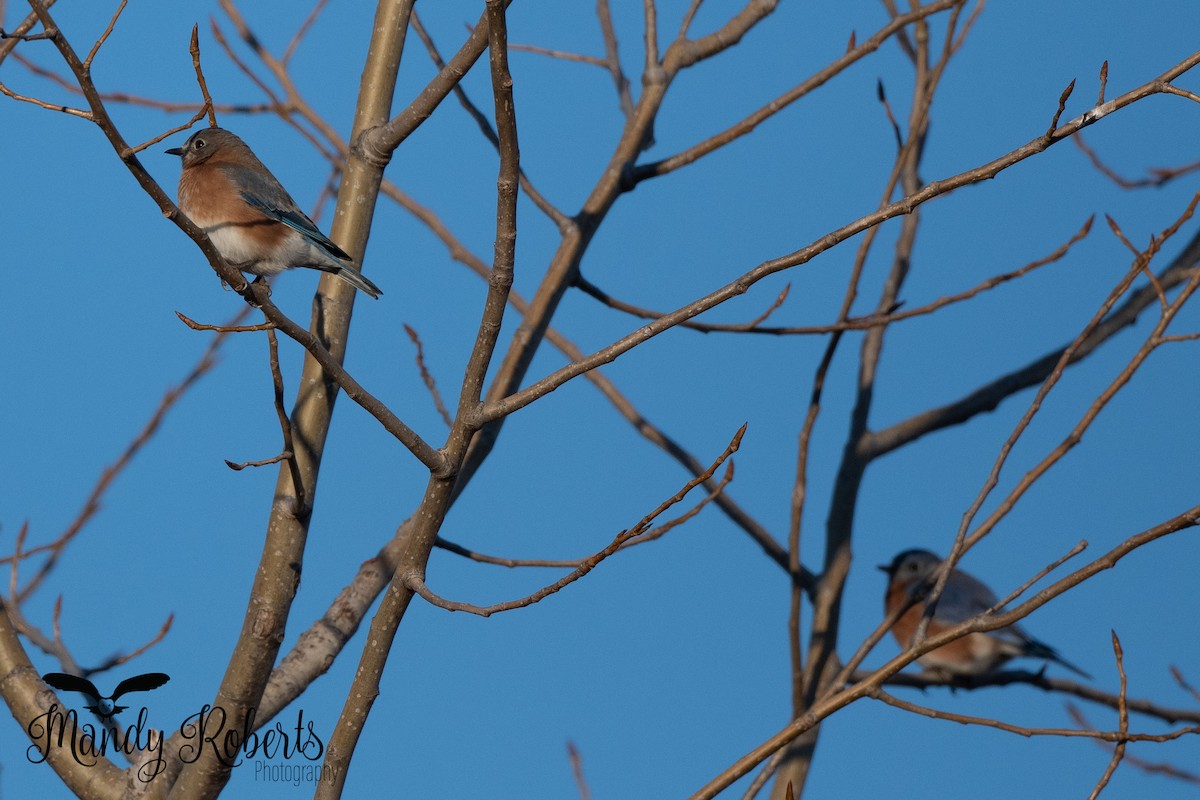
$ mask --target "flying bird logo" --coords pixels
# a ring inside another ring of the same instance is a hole
[[[61,673],[48,673],[42,676],[43,681],[50,686],[65,691],[80,692],[90,697],[94,703],[85,706],[103,721],[109,720],[116,714],[128,708],[124,705],[117,705],[116,700],[128,692],[141,691],[148,691],[159,687],[168,682],[170,678],[167,674],[155,672],[134,676],[121,681],[111,696],[103,697],[92,682],[82,677]]]

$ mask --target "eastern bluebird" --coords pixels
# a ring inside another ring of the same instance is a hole
[[[321,232],[303,212],[277,180],[238,136],[216,127],[201,130],[191,135],[181,148],[168,149],[166,153],[181,156],[182,168],[179,184],[179,207],[194,223],[205,231],[220,254],[232,267],[257,276],[270,276],[292,267],[307,267],[332,273],[374,298],[383,293],[353,265],[351,257]]]
[[[991,632],[974,632],[925,654],[917,659],[918,663],[936,673],[961,676],[975,676],[989,674],[1013,657],[1032,657],[1056,662],[1088,679],[1090,675],[1060,657],[1054,649],[1030,636],[1014,624]],[[933,588],[942,559],[927,550],[911,549],[899,553],[889,565],[877,567],[890,577],[884,601],[886,615],[910,601],[916,601],[890,629],[901,647],[908,647],[924,613],[923,602]],[[997,604],[997,598],[981,581],[955,568],[950,574],[927,628],[927,634],[932,636],[977,616]]]

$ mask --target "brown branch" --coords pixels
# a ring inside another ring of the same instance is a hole
[[[51,39],[56,35],[56,30],[45,31],[35,34],[28,34],[16,32],[7,32],[2,28],[0,28],[0,40],[10,40],[14,42],[21,41],[35,41]]]
[[[574,362],[507,396],[488,403],[482,416],[489,422],[517,411],[586,371],[611,362],[635,347],[661,333],[743,293],[751,286],[769,275],[804,264],[848,238],[892,218],[911,213],[926,202],[963,186],[992,178],[1010,167],[1042,152],[1077,131],[1145,97],[1163,92],[1165,84],[1200,63],[1200,52],[1196,52],[1158,77],[1120,96],[1099,109],[1093,109],[1061,126],[1052,137],[1041,136],[985,164],[942,180],[935,181],[889,205],[829,233],[798,251],[764,262],[730,283],[640,328],[582,360]]]
[[[634,106],[630,92],[630,85],[621,66],[618,49],[618,42],[613,24],[608,0],[597,0],[596,11],[604,42],[606,56],[603,63],[611,74],[617,93],[621,112],[626,119],[632,118],[634,111]]]
[[[689,30],[703,0],[691,0],[687,10],[683,16],[681,22],[677,35],[677,40],[686,40]]]
[[[438,537],[435,543],[436,547],[476,562],[513,568],[522,567],[566,568],[576,568],[582,563],[583,559],[558,560],[536,559],[514,559],[488,555],[471,550],[448,540]]]
[[[13,50],[18,42],[28,40],[28,33],[39,21],[38,14],[34,11],[26,16],[12,31],[6,32],[0,27],[0,65]],[[47,9],[54,5],[55,0],[44,0],[43,4]],[[34,35],[39,38],[48,38],[47,31]],[[4,5],[0,2],[0,12]]]
[[[198,40],[198,22],[192,28],[189,49],[198,85],[201,91],[204,102],[204,107],[207,111],[209,119],[210,127],[218,127],[212,100],[203,74],[200,57],[200,52]]]
[[[1027,737],[1048,736],[1071,738],[1086,738],[1118,743],[1139,742],[1164,742],[1173,741],[1187,735],[1200,734],[1200,726],[1185,727],[1165,734],[1131,733],[1122,730],[1114,731],[1082,730],[1067,728],[1036,728],[1016,725],[993,719],[934,709],[901,700],[880,689],[874,689],[870,696],[896,708],[930,718],[944,720],[966,725],[993,728]]]
[[[509,48],[510,52],[515,51],[532,53],[558,59],[588,64],[608,69],[609,61],[594,56],[550,49],[532,45],[510,43]]]
[[[411,570],[400,576],[407,587],[435,606],[451,611],[463,611],[485,617],[502,612],[530,606],[555,593],[585,576],[602,562],[620,550],[628,543],[650,531],[652,522],[669,508],[682,501],[691,490],[711,477],[721,465],[739,448],[746,429],[744,424],[734,436],[730,443],[704,473],[689,480],[682,489],[640,520],[632,527],[619,533],[606,547],[583,560],[581,564],[569,574],[529,595],[519,599],[485,606],[446,600],[435,593],[426,585],[420,572]]]
[[[106,102],[114,102],[136,106],[153,108],[171,113],[187,111],[193,112],[200,111],[198,119],[208,113],[204,103],[180,102],[165,101],[124,92],[101,92],[97,95]],[[42,67],[31,61],[20,53],[14,53],[13,57],[20,65],[33,74],[51,81],[63,89],[81,97],[83,93],[78,84],[69,82],[64,76]],[[276,109],[275,104],[214,104],[214,108],[220,113],[253,114],[268,112],[275,113]]]
[[[1178,343],[1195,341],[1200,338],[1200,333],[1195,332],[1190,334],[1164,335],[1157,338],[1157,342],[1161,344],[1172,343]]]
[[[348,770],[374,700],[397,631],[414,594],[404,577],[411,572],[425,570],[436,537],[454,498],[453,491],[470,443],[480,426],[478,415],[484,381],[498,338],[514,274],[515,261],[519,151],[513,82],[507,58],[506,0],[486,0],[490,75],[500,147],[496,197],[496,233],[488,289],[475,340],[464,372],[458,404],[449,437],[439,453],[447,469],[432,473],[415,516],[416,524],[409,530],[389,588],[375,615],[339,720],[330,737],[323,768],[332,770],[333,780],[319,783],[314,800],[336,800],[343,791]]]
[[[272,109],[287,121],[289,109],[288,103],[280,98],[267,84],[233,49],[215,19],[210,19],[210,31],[226,56],[236,68],[266,95],[271,102]],[[251,32],[235,6],[228,2],[222,2],[222,9],[231,20],[240,38],[247,43],[259,58],[270,68],[274,65],[274,61],[265,50],[256,36]]]
[[[176,310],[175,315],[190,328],[199,331],[216,331],[222,333],[247,332],[270,330],[275,328],[274,323],[268,322],[252,325],[215,325],[199,323]],[[247,307],[241,310],[235,319],[243,318],[248,315],[251,309]]]
[[[747,323],[723,324],[691,322],[680,323],[678,327],[705,333],[720,332],[777,335],[820,335],[852,330],[866,330],[929,314],[947,306],[969,300],[982,293],[1019,278],[1039,268],[1059,261],[1065,257],[1073,246],[1089,235],[1094,217],[1089,217],[1080,230],[1054,252],[1012,271],[991,277],[970,288],[904,311],[894,309],[886,313],[875,312],[861,317],[848,317],[832,324],[804,326],[761,326],[761,322],[781,305],[787,293],[787,286],[763,315]],[[644,319],[660,319],[668,314],[638,307],[614,298],[579,274],[575,285],[586,294],[610,307]]]
[[[648,77],[655,71],[660,69],[657,27],[657,11],[655,7],[655,0],[643,0],[645,65],[643,74]]]
[[[961,541],[964,552],[989,533],[1038,479],[1081,441],[1084,433],[1103,409],[1129,382],[1135,373],[1154,350],[1162,344],[1161,337],[1171,322],[1200,286],[1200,272],[1195,272],[1166,310],[1162,313],[1147,337],[1125,366],[1088,407],[1077,423],[1058,445],[1020,479],[1017,484],[986,520],[967,537],[965,532],[979,506],[974,504],[964,517],[956,538],[956,548]],[[1144,269],[1144,260],[1149,259],[1162,243],[1177,231],[1179,226],[1192,215],[1200,198],[1199,192],[1182,216],[1157,237],[1148,250],[1137,257],[1125,280],[1129,280]],[[1046,394],[1070,361],[1070,347],[1038,393],[1018,427],[1022,429],[1036,412]],[[1000,467],[1008,449],[1021,433],[1015,429],[995,465]],[[982,497],[994,486],[995,471],[981,492]],[[1076,341],[1081,342],[1087,338],[1086,330]],[[1123,292],[1127,287],[1124,282],[1117,290]],[[1111,303],[1106,303],[1106,308],[1111,308]]]
[[[1045,670],[1001,670],[986,675],[948,677],[927,672],[917,673],[894,673],[883,682],[887,685],[919,689],[923,692],[933,688],[947,688],[954,692],[1018,686],[1028,686],[1045,692],[1076,697],[1116,711],[1121,702],[1118,694],[1103,691],[1089,684],[1079,683],[1073,680],[1048,676]],[[1182,722],[1200,726],[1200,710],[1165,706],[1147,699],[1127,698],[1126,704],[1129,711],[1158,719],[1169,724]],[[856,670],[848,679],[846,686],[872,678],[874,671]]]
[[[1135,258],[1140,260],[1142,272],[1147,278],[1154,290],[1159,301],[1161,309],[1165,311],[1169,305],[1163,287],[1149,268],[1151,258],[1160,246],[1161,242],[1152,242],[1149,250],[1144,253],[1134,246],[1125,236],[1119,225],[1110,215],[1106,214],[1106,220],[1110,228],[1116,236],[1133,254]]]
[[[92,62],[105,42],[112,33],[119,17],[127,4],[128,0],[121,0],[106,28],[90,50],[83,62],[83,66],[85,70],[90,70]]]
[[[341,172],[341,163],[336,163],[331,166],[330,173],[314,201],[310,218],[318,222],[323,215],[326,207],[330,201],[336,202],[339,189],[339,183]]]
[[[386,163],[394,149],[425,121],[459,82],[488,46],[488,14],[486,9],[460,49],[405,109],[385,124],[365,133],[356,144],[369,156]],[[505,0],[505,9],[512,0]]]
[[[803,716],[795,720],[728,767],[693,795],[693,800],[709,800],[780,749],[815,727],[832,714],[864,697],[869,697],[886,681],[921,656],[971,633],[997,630],[1019,621],[1047,603],[1067,592],[1104,570],[1112,568],[1131,552],[1163,537],[1200,524],[1200,506],[1195,506],[1180,514],[1128,538],[1095,560],[1039,592],[1035,596],[1008,612],[987,617],[976,617],[925,639],[923,644],[909,648],[863,679],[847,687],[835,687],[833,691],[819,698]],[[1183,731],[1200,730],[1200,725]]]
[[[952,52],[956,54],[961,50],[965,43],[967,36],[982,13],[986,4],[986,0],[978,0],[964,24],[957,38],[953,43],[952,48]]]
[[[35,575],[16,596],[14,604],[18,605],[28,599],[55,567],[66,548],[100,510],[103,497],[112,484],[144,446],[153,438],[167,414],[201,377],[213,368],[217,362],[217,353],[224,340],[224,334],[218,334],[205,350],[198,361],[179,383],[166,391],[148,421],[115,461],[102,472],[75,518],[53,542],[25,552],[23,558],[45,552],[48,556]],[[0,559],[0,564],[17,561],[15,556]],[[235,317],[235,321],[248,313],[248,309],[244,309]]]
[[[964,0],[937,0],[910,13],[898,16],[862,43],[792,89],[776,98],[734,125],[685,150],[666,158],[635,167],[630,175],[634,183],[661,176],[692,163],[737,139],[750,133],[760,124],[829,81],[863,58],[875,51],[893,36],[915,21],[961,4]],[[668,50],[668,55],[678,47],[678,42]],[[763,4],[773,7],[774,3]]]
[[[645,418],[602,372],[594,370],[584,376],[605,396],[618,412],[642,436],[669,455],[693,475],[701,473],[705,465],[660,428]],[[394,184],[385,180],[380,190],[423,223],[447,248],[452,259],[464,265],[478,276],[487,280],[489,268],[456,238],[434,212],[417,202]],[[753,518],[724,492],[715,501],[727,517],[761,547],[764,553],[784,570],[788,570],[788,555],[764,526]],[[548,341],[571,361],[581,360],[586,354],[554,328],[547,327],[546,336]],[[531,313],[531,303],[515,292],[510,292],[508,302],[522,317]],[[808,572],[801,570],[800,580],[807,584]],[[578,562],[570,562],[559,566],[573,566]]]
[[[289,62],[298,46],[324,9],[330,0],[318,0],[306,18],[302,23],[285,49],[280,61],[286,66]]]
[[[1125,178],[1104,162],[1092,147],[1088,145],[1081,134],[1074,137],[1075,143],[1098,171],[1118,186],[1125,189],[1134,189],[1148,187],[1160,187],[1181,176],[1200,170],[1200,161],[1193,162],[1180,167],[1170,168],[1152,168],[1148,169],[1150,177],[1138,179]]]
[[[1129,726],[1128,709],[1126,700],[1127,688],[1127,678],[1123,662],[1123,652],[1117,633],[1112,630],[1112,642],[1120,684],[1118,713],[1119,727],[1118,732],[1123,735],[1127,735]],[[1125,756],[1128,739],[1121,738],[1114,747],[1112,757],[1100,779],[1089,796],[1089,800],[1096,800],[1108,783]]]
[[[1060,95],[1057,108],[1054,114],[1049,127],[1044,136],[1047,141],[1052,140],[1055,136],[1060,118],[1065,110],[1065,105],[1073,91],[1075,84],[1075,80],[1072,80]]]
[[[1200,785],[1200,773],[1190,772],[1179,768],[1170,763],[1160,762],[1152,762],[1138,757],[1126,752],[1123,759],[1125,763],[1148,774],[1155,774],[1162,775],[1189,783]],[[1066,707],[1069,714],[1076,723],[1082,727],[1090,729],[1094,727],[1091,723],[1074,704],[1068,703]],[[1105,743],[1097,740],[1096,745],[1109,751],[1113,750]]]
[[[14,100],[31,104],[46,110],[54,111],[77,117],[91,121],[95,121],[93,116],[90,112],[60,104],[52,103],[33,97],[20,94],[8,88],[4,83],[0,82],[0,93]]]
[[[626,549],[653,541],[663,536],[674,528],[685,523],[694,517],[705,507],[719,497],[734,478],[734,462],[729,462],[722,477],[715,487],[699,502],[685,513],[625,543],[620,549]]]
[[[269,347],[269,365],[272,377],[273,389],[273,400],[282,435],[283,449],[281,453],[287,464],[291,477],[297,515],[307,515],[311,511],[301,469],[296,455],[293,440],[293,428],[284,404],[284,385],[280,368],[277,337],[274,328],[266,330]]]
[[[929,433],[963,423],[981,413],[992,411],[1011,395],[1042,382],[1050,375],[1066,350],[1064,346],[986,384],[957,400],[921,413],[874,432],[868,444],[875,457],[885,454]],[[1148,286],[1135,292],[1103,321],[1075,352],[1071,363],[1078,363],[1115,335],[1136,322],[1141,312],[1158,297],[1155,288]],[[1190,278],[1200,259],[1200,234],[1196,234],[1167,268],[1158,274],[1159,285],[1167,291]]]
[[[271,103],[271,110],[311,144],[340,170],[344,167],[348,148],[343,145],[340,149],[340,157],[335,158],[329,150],[314,134],[296,120],[294,114],[298,114],[320,131],[321,135],[330,141],[340,141],[339,135],[304,102],[290,77],[284,64],[266,51],[258,37],[253,33],[230,0],[220,0],[220,5],[233,24],[239,36],[253,51],[284,88],[286,99],[282,99],[235,52],[214,19],[210,24],[214,38],[232,63],[267,96]]]
[[[568,740],[566,744],[568,757],[581,800],[591,800],[591,793],[583,770],[582,757],[577,747],[572,741]]]
[[[887,119],[892,129],[895,140],[898,148],[904,147],[904,138],[899,125],[892,111],[890,104],[887,99],[882,79],[877,79],[877,98],[879,102],[883,107]]]
[[[1033,585],[1067,561],[1084,551],[1089,544],[1085,541],[1080,541],[1062,556],[1049,564],[992,606],[983,613],[988,614],[995,613],[1019,597]]]
[[[62,594],[56,598],[52,613],[51,634],[47,635],[24,616],[18,597],[18,563],[24,555],[22,551],[28,528],[27,522],[19,532],[11,565],[7,604],[5,608],[15,629],[27,638],[31,644],[56,660],[64,671],[86,677],[103,672],[133,660],[163,640],[173,624],[174,614],[170,613],[156,634],[144,644],[130,652],[113,654],[93,667],[82,667],[65,643],[62,635],[61,622],[64,601]]]
[[[168,616],[156,634],[148,641],[140,647],[128,653],[115,655],[110,657],[94,667],[84,669],[80,674],[86,677],[106,671],[129,662],[142,655],[154,646],[163,640],[172,627],[175,613],[171,612]]]
[[[436,547],[477,562],[502,566],[510,568],[525,567],[558,568],[577,568],[586,562],[588,557],[568,560],[526,559],[516,559],[493,556],[474,551],[440,537],[434,542]],[[618,550],[623,550],[658,539],[674,528],[691,519],[707,505],[721,496],[726,486],[733,480],[732,462],[721,479],[709,493],[695,506],[683,514],[624,543]],[[701,482],[707,485],[707,479]]]
[[[188,129],[203,117],[206,112],[204,106],[194,114],[192,118],[185,123],[174,127],[134,147],[128,148],[120,154],[123,158],[127,158],[152,146],[184,130]]]
[[[776,9],[779,0],[750,0],[718,30],[694,40],[689,40],[683,43],[677,42],[672,45],[663,63],[669,63],[668,72],[674,72],[686,68],[713,57],[738,44],[747,33]]]
[[[1175,86],[1169,86],[1164,88],[1165,93],[1171,94],[1200,103],[1200,96],[1194,93]]]
[[[229,468],[235,471],[241,471],[247,468],[251,467],[255,468],[279,463],[285,460],[294,458],[294,453],[288,449],[275,456],[265,459],[252,461],[238,462],[234,462],[226,458],[224,462]]]
[[[1173,677],[1182,689],[1190,694],[1198,702],[1200,702],[1200,691],[1191,685],[1184,677],[1180,669],[1176,666],[1172,665],[1170,671]]]
[[[437,387],[435,379],[429,371],[425,362],[422,342],[417,331],[407,324],[403,324],[403,328],[416,348],[415,362],[422,380],[430,394],[435,407],[447,427],[451,427],[453,422]]]
[[[541,211],[554,222],[561,231],[569,224],[568,218],[536,189],[522,168],[518,168],[517,173],[521,188]],[[486,139],[498,150],[501,146],[499,137],[490,122],[480,109],[472,102],[459,82],[453,86],[453,91],[460,104],[472,119]],[[422,24],[418,15],[414,9],[412,20],[413,27],[424,44],[432,60],[439,71],[445,69],[446,65],[435,43]]]
[[[333,383],[340,387],[350,399],[365,409],[428,468],[439,473],[447,467],[444,458],[350,375],[341,363],[317,337],[291,320],[270,301],[267,286],[249,284],[242,274],[225,263],[205,233],[184,216],[152,177],[137,160],[126,157],[124,162],[141,186],[158,204],[166,216],[185,232],[205,254],[215,272],[251,305],[261,308],[267,319],[275,323],[278,329],[303,346]],[[68,65],[79,81],[98,124],[118,153],[126,153],[129,149],[108,115],[92,81],[72,48],[60,34],[54,40]],[[47,27],[54,27],[53,21],[40,0],[30,0]],[[349,287],[334,287],[330,291],[354,291]],[[327,285],[333,287],[339,282],[333,277]]]
[[[919,642],[925,634],[936,604],[958,559],[997,524],[1015,505],[1029,487],[1082,440],[1083,434],[1106,405],[1129,381],[1140,365],[1157,345],[1155,341],[1200,283],[1200,273],[1194,276],[1169,310],[1162,315],[1149,337],[1120,373],[1091,404],[1080,420],[1064,440],[1023,477],[987,520],[968,536],[968,531],[976,515],[999,481],[999,476],[1013,449],[1043,405],[1045,398],[1061,378],[1075,351],[1079,349],[1124,294],[1157,248],[1157,244],[1152,242],[1151,250],[1136,255],[1132,266],[1071,344],[1064,351],[1051,373],[1042,384],[1027,409],[1001,447],[984,483],[962,518],[949,554],[939,569],[938,578],[926,602],[925,611],[913,638]],[[1200,198],[1198,193],[1180,221],[1190,216]]]

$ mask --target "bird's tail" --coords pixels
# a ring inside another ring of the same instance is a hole
[[[1092,676],[1085,671],[1061,657],[1053,648],[1037,640],[1030,639],[1025,642],[1024,655],[1055,662],[1063,666],[1088,680],[1092,680]]]
[[[360,290],[364,292],[373,298],[377,299],[383,293],[377,286],[363,275],[358,270],[348,266],[340,265],[335,269],[329,270],[338,277]]]

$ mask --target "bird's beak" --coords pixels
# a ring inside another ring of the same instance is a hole
[[[890,565],[877,565],[876,568],[886,574],[891,574]]]
[[[172,148],[165,151],[166,154],[178,156],[182,156],[184,151],[180,148]]]

